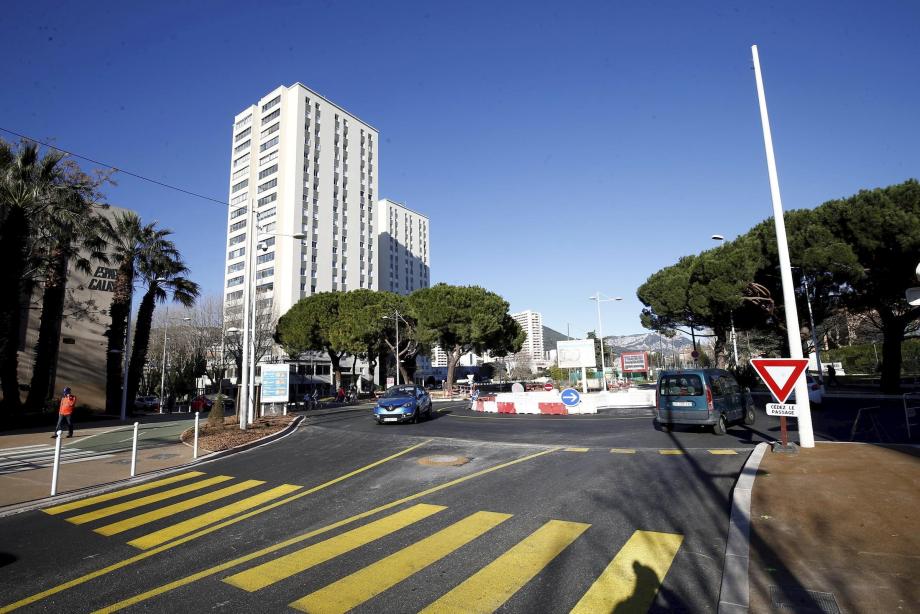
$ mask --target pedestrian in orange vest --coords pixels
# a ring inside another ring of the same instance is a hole
[[[56,438],[59,431],[62,431],[65,424],[68,428],[68,438],[73,437],[73,423],[72,416],[76,403],[76,397],[71,392],[69,387],[63,388],[63,395],[60,402],[59,411],[59,416],[55,431],[51,438]]]

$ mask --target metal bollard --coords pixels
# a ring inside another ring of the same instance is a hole
[[[136,464],[137,444],[138,436],[139,422],[135,422],[134,426],[132,448],[131,464],[130,471],[130,477],[135,477],[136,471]]]
[[[57,492],[57,486],[59,469],[61,448],[61,441],[62,431],[58,430],[56,433],[55,448],[53,462],[53,466],[51,490],[51,496],[55,496]]]
[[[199,425],[199,413],[201,412],[196,411],[195,414],[194,439],[193,448],[193,459],[197,459],[198,455],[198,447]]]

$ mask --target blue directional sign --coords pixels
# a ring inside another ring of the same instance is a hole
[[[578,405],[580,402],[580,395],[578,391],[572,388],[568,388],[562,391],[561,396],[562,403],[568,407],[572,407]]]

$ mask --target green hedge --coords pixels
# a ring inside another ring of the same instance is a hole
[[[823,362],[841,362],[846,373],[872,374],[880,372],[880,365],[882,353],[882,343],[878,341],[873,349],[873,344],[863,344],[822,351],[821,356]],[[902,345],[902,374],[920,374],[920,339],[913,338],[904,341]],[[880,361],[876,363],[876,351]]]

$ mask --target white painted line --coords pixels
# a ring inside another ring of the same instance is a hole
[[[33,445],[25,446],[6,448],[0,448],[0,454],[4,454],[9,452],[13,452],[35,448],[44,448],[53,449],[53,447],[49,445],[45,444],[37,444]]]
[[[719,614],[731,614],[748,611],[750,598],[749,569],[751,494],[758,467],[769,444],[760,442],[755,448],[745,464],[733,490],[729,529],[723,565],[723,572],[718,610]]]

